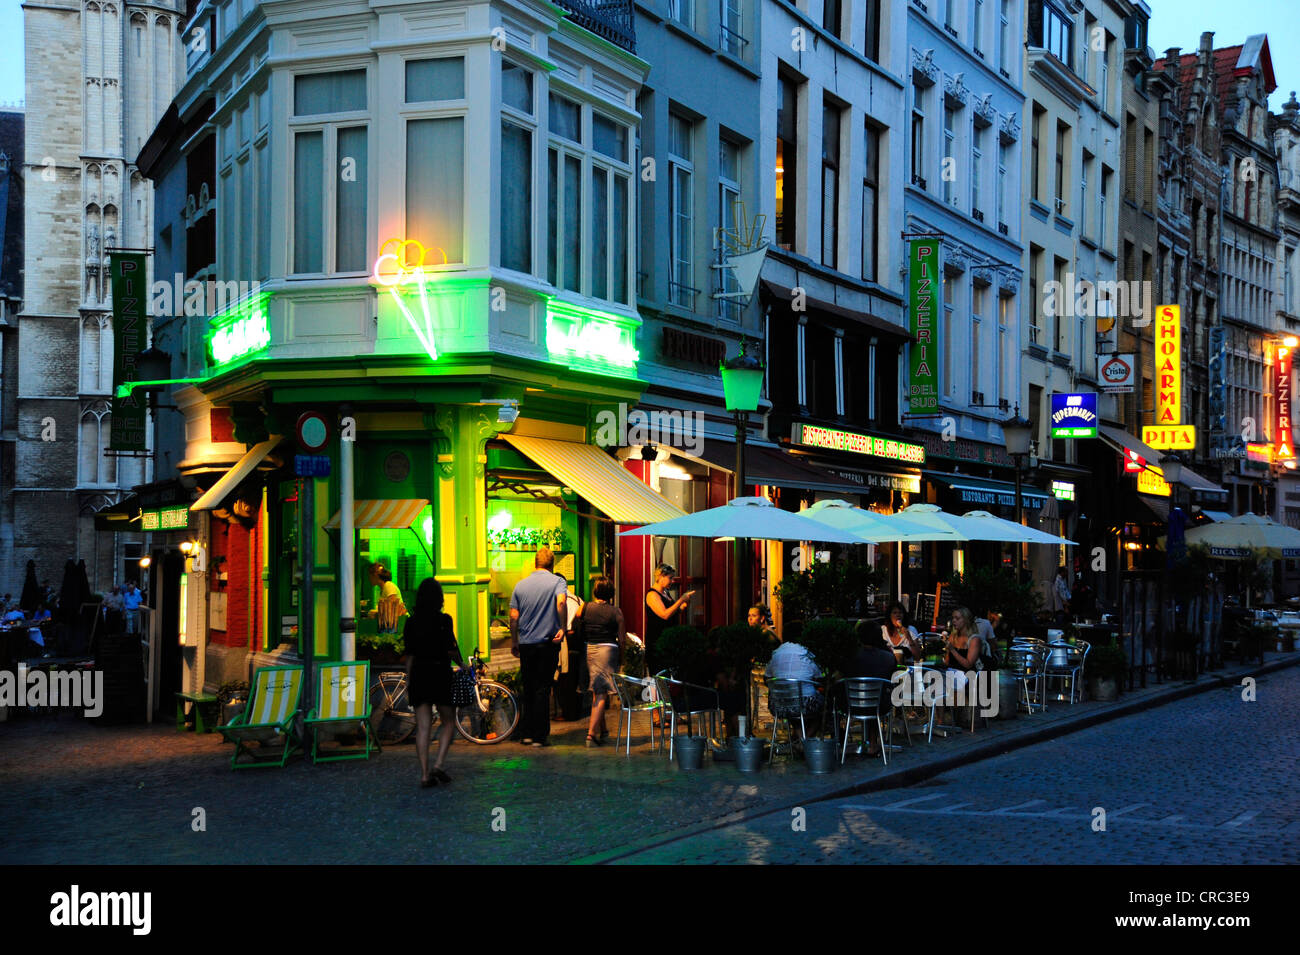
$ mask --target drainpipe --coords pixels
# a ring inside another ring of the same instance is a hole
[[[355,588],[354,473],[354,441],[352,437],[353,428],[349,428],[346,435],[340,430],[339,478],[340,488],[340,512],[339,549],[341,658],[348,661],[356,659],[355,648]],[[345,405],[339,409],[345,422],[350,415],[351,406]]]

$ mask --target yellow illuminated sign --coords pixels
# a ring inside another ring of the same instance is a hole
[[[1185,450],[1195,449],[1195,425],[1180,425],[1178,426],[1144,426],[1142,430],[1142,441],[1154,449]]]
[[[1162,473],[1158,468],[1141,470],[1137,475],[1137,492],[1142,493],[1161,496],[1171,496],[1171,486],[1163,480]]]
[[[1156,308],[1155,328],[1154,332],[1157,386],[1156,391],[1156,426],[1178,425],[1181,420],[1181,320],[1180,307],[1176,305],[1161,305]]]

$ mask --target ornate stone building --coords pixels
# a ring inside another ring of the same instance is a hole
[[[27,273],[25,302],[18,318],[16,484],[13,493],[15,567],[35,559],[40,577],[56,584],[66,558],[85,558],[95,589],[126,575],[127,562],[139,556],[141,546],[95,533],[93,512],[120,499],[128,488],[152,479],[150,459],[106,455],[110,423],[113,341],[108,283],[108,251],[113,248],[144,248],[152,245],[152,186],[135,168],[135,157],[171,99],[182,74],[184,0],[139,3],[116,0],[49,0],[25,7],[27,135],[25,152]]]

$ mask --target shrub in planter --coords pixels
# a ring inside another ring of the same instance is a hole
[[[817,663],[828,674],[841,673],[847,668],[858,648],[858,642],[853,624],[844,619],[831,617],[814,620],[805,625],[798,642],[807,649]]]
[[[699,682],[702,672],[707,670],[709,643],[704,633],[694,626],[676,626],[663,630],[654,652],[659,665],[674,672],[679,678],[692,682]]]
[[[1104,645],[1094,646],[1089,653],[1086,660],[1085,674],[1090,697],[1097,700],[1108,701],[1117,698],[1128,672],[1129,660],[1123,649],[1115,643]]]
[[[385,664],[397,664],[404,650],[404,641],[401,634],[383,633],[360,636],[357,640],[357,657],[361,660],[369,660],[376,663]]]
[[[492,679],[504,685],[519,698],[522,698],[523,686],[520,667],[514,669],[498,672]]]

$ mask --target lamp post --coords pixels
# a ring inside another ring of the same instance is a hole
[[[726,410],[736,415],[736,496],[742,496],[745,485],[745,444],[748,415],[757,410],[766,368],[759,359],[745,353],[746,341],[742,338],[739,355],[720,364],[720,374],[722,378]],[[735,597],[737,620],[744,614],[749,566],[749,539],[735,538],[736,568]]]
[[[1006,449],[1015,462],[1015,504],[1016,522],[1023,525],[1022,476],[1023,458],[1029,453],[1032,439],[1032,423],[1020,416],[1017,402],[1013,418],[1003,423],[1002,427]],[[1017,542],[1016,572],[1017,584],[1023,583],[1023,543]]]

